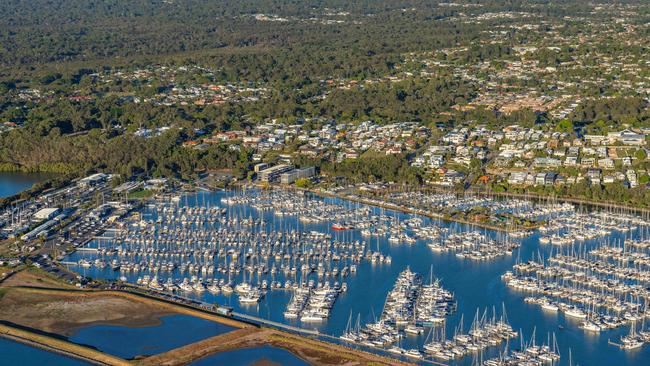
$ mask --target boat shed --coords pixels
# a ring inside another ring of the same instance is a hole
[[[58,215],[61,211],[61,209],[59,208],[53,207],[55,208],[44,208],[36,212],[33,216],[34,219],[38,221],[50,220]]]

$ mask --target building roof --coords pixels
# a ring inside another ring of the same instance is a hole
[[[53,208],[44,208],[40,210],[34,214],[34,217],[38,219],[49,219],[52,215],[57,213],[60,209],[55,207]]]

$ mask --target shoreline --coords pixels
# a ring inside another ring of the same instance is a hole
[[[116,296],[156,305],[169,310],[171,314],[183,314],[198,317],[237,328],[236,329],[161,353],[143,358],[128,360],[107,354],[85,345],[72,342],[66,337],[53,334],[37,329],[4,321],[0,323],[0,336],[13,337],[25,344],[100,365],[185,365],[199,359],[223,352],[262,346],[270,346],[284,349],[311,364],[322,365],[333,365],[348,364],[355,361],[361,364],[386,365],[411,365],[410,363],[397,359],[311,337],[307,337],[260,324],[253,324],[221,316],[208,311],[161,299],[157,299],[144,294],[137,294],[123,290],[88,290],[24,287],[14,287],[14,289],[31,293],[64,295],[73,297],[82,296]],[[82,327],[93,326],[90,322]]]
[[[117,290],[87,290],[54,288],[48,288],[21,286],[17,286],[12,288],[22,291],[45,295],[52,294],[74,297],[80,296],[101,297],[113,296],[161,308],[167,310],[160,313],[160,317],[179,314],[187,315],[211,321],[236,328],[246,328],[254,326],[247,323],[215,314],[179,304],[174,303],[143,294],[137,294],[131,291]],[[100,321],[98,322],[106,324],[108,322]],[[113,323],[107,325],[115,325]]]
[[[55,353],[72,358],[77,359],[97,365],[103,365],[126,366],[131,364],[128,361],[118,357],[107,354],[93,348],[71,342],[66,339],[59,339],[48,335],[42,334],[6,324],[4,322],[0,324],[0,337],[7,339],[46,351]]]
[[[529,199],[531,200],[536,199],[553,199],[559,202],[566,202],[589,206],[605,208],[613,208],[630,210],[635,212],[635,213],[650,214],[650,208],[644,208],[632,206],[627,206],[620,203],[608,201],[596,201],[579,198],[556,196],[548,196],[533,194],[527,194],[504,192],[494,193],[496,192],[485,193],[470,191],[470,192],[479,196],[487,196],[510,197]]]
[[[525,230],[533,230],[538,228],[541,224],[529,227],[512,228],[500,227],[478,222],[449,217],[420,209],[397,205],[389,202],[376,202],[370,199],[366,199],[359,196],[353,197],[346,195],[328,192],[313,188],[309,189],[305,188],[300,188],[293,186],[271,186],[270,189],[281,189],[293,191],[307,192],[323,198],[335,198],[363,204],[374,207],[387,209],[404,213],[424,216],[433,219],[459,223],[491,230],[508,233]],[[257,189],[263,190],[267,188],[255,183],[252,185]],[[232,189],[226,188],[227,191]],[[199,186],[197,189],[201,189]]]
[[[396,359],[312,338],[304,337],[270,328],[264,327],[258,329],[250,328],[237,330],[205,339],[200,341],[143,359],[136,362],[144,366],[155,365],[178,366],[187,364],[210,356],[233,351],[268,346],[285,350],[309,364],[320,365],[332,365],[347,364],[354,362],[365,364],[399,366],[413,364]]]
[[[352,196],[344,194],[328,192],[317,188],[300,188],[293,186],[272,186],[271,189],[284,189],[311,193],[319,197],[336,198],[350,201],[409,214],[413,214],[425,216],[431,219],[441,220],[449,222],[454,222],[501,232],[508,233],[519,231],[535,230],[542,226],[541,222],[531,226],[523,227],[512,227],[514,228],[496,226],[479,222],[450,217],[420,209],[383,201],[379,202],[372,199],[357,195]],[[643,208],[625,205],[613,202],[595,201],[578,198],[547,196],[532,194],[525,194],[502,192],[498,193],[492,192],[488,193],[473,191],[475,190],[461,191],[453,190],[444,192],[457,194],[470,193],[480,197],[518,198],[532,200],[552,199],[561,202],[565,202],[597,208],[612,208],[632,211],[637,214],[646,214],[650,215],[650,208]],[[252,185],[259,189],[265,189],[261,185],[257,184]],[[439,192],[436,189],[431,192]]]
[[[536,225],[532,227],[511,228],[503,227],[472,221],[465,220],[457,218],[453,218],[420,209],[399,205],[388,202],[376,202],[371,199],[365,198],[358,196],[353,197],[346,195],[328,193],[310,190],[308,191],[322,197],[338,198],[364,204],[371,206],[387,209],[404,213],[424,216],[431,219],[447,221],[448,222],[454,222],[501,232],[509,233],[524,230],[533,230],[542,225]]]
[[[30,328],[37,329],[69,339],[85,328],[102,325],[135,328],[140,328],[156,326],[162,324],[164,317],[177,314],[175,312],[150,306],[143,303],[107,294],[96,294],[99,296],[88,296],[89,292],[76,294],[50,291],[38,291],[29,288],[13,287],[4,287],[6,292],[0,302],[1,306],[0,313],[2,320]],[[29,304],[38,304],[33,309]]]
[[[311,193],[320,197],[327,198],[336,198],[364,204],[369,206],[387,209],[409,214],[421,215],[436,220],[441,220],[449,222],[454,222],[501,232],[509,233],[524,230],[533,230],[538,228],[541,224],[530,227],[512,228],[500,227],[488,224],[449,217],[420,209],[403,206],[388,202],[376,202],[372,200],[358,196],[353,197],[346,195],[328,192],[317,189],[307,189],[295,187],[286,187],[278,186],[277,188]],[[255,185],[256,188],[263,189],[260,185]]]
[[[150,315],[152,319],[142,320],[123,319],[111,320],[101,320],[88,322],[86,323],[69,327],[64,330],[60,331],[61,335],[67,338],[75,336],[80,330],[87,328],[98,326],[110,326],[130,328],[143,328],[159,326],[163,324],[162,318],[169,316],[180,315],[181,314],[169,313]]]

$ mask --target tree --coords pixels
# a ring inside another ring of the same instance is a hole
[[[642,174],[638,179],[638,183],[642,185],[643,185],[647,184],[650,180],[650,178],[648,174]]]
[[[300,178],[295,181],[295,183],[296,187],[303,188],[307,189],[312,187],[312,181],[306,178]]]
[[[574,130],[574,126],[572,122],[568,119],[564,119],[560,121],[559,121],[557,125],[556,130],[560,132],[572,133]]]

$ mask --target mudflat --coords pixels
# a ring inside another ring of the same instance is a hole
[[[17,324],[64,336],[69,336],[75,333],[79,328],[96,324],[129,326],[133,327],[158,325],[162,316],[172,314],[169,310],[150,304],[112,295],[75,293],[67,294],[63,292],[61,294],[41,293],[19,288],[4,288],[0,301],[0,320],[5,320]]]
[[[22,270],[0,283],[0,320],[63,336],[70,336],[80,328],[96,324],[111,325],[120,325],[132,327],[159,325],[161,316],[184,313],[229,325],[239,329],[203,340],[156,355],[130,361],[141,366],[155,365],[179,366],[216,353],[265,345],[269,345],[285,349],[311,364],[320,366],[361,365],[407,365],[408,363],[353,349],[268,328],[260,328],[226,318],[147,298],[140,298],[136,295],[117,291],[103,291],[81,290],[61,283],[39,270],[26,271]],[[81,355],[85,358],[115,365],[128,364],[125,360],[71,343],[4,325],[0,326],[8,329],[5,333],[25,338],[25,334],[39,342],[63,351]],[[272,365],[268,360],[258,360],[258,365]]]
[[[244,328],[216,336],[138,361],[136,362],[142,366],[179,366],[188,364],[197,359],[214,354],[233,350],[250,348],[269,345],[285,349],[312,365],[321,366],[338,366],[342,365],[351,366],[377,365],[394,366],[409,365],[408,363],[374,354],[283,332],[267,328]],[[265,364],[263,360],[259,364]]]
[[[48,288],[67,288],[74,289],[75,287],[52,277],[51,275],[44,271],[36,268],[31,267],[26,269],[18,270],[16,273],[5,279],[1,283],[2,287],[29,286]],[[1,272],[10,272],[12,269],[7,269]]]

